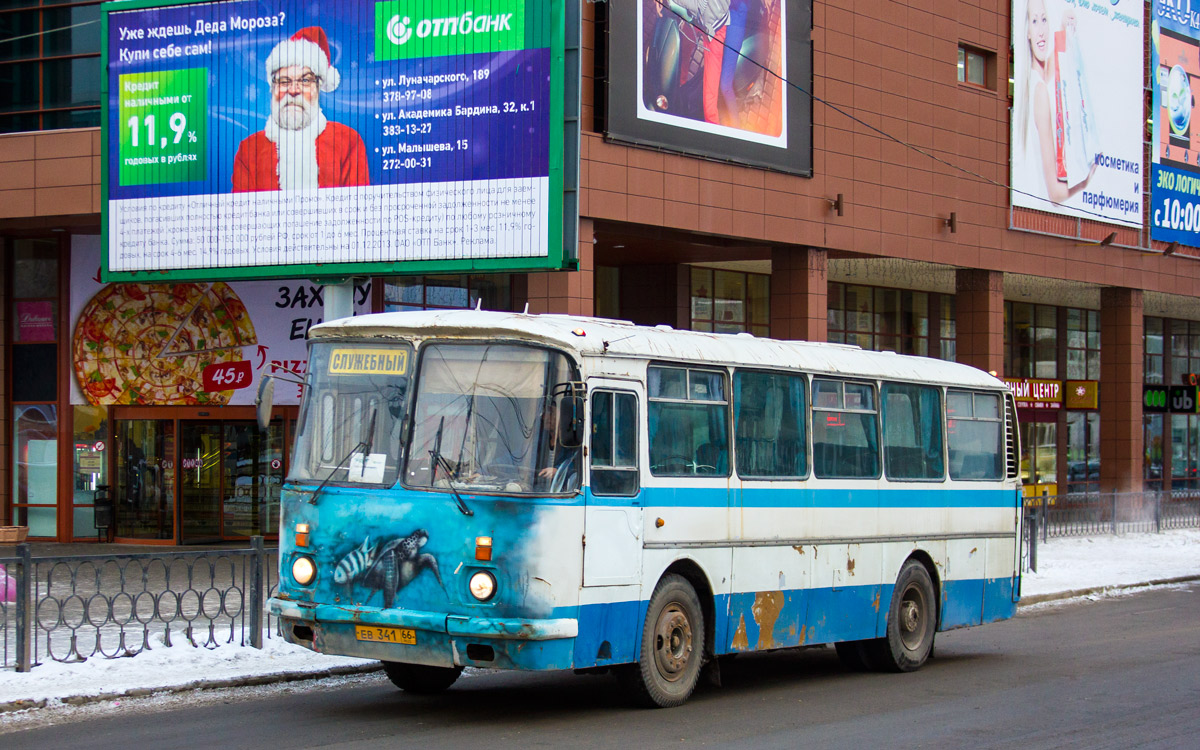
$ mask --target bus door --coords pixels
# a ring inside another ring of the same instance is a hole
[[[585,528],[583,586],[613,586],[639,584],[641,575],[643,511],[639,469],[638,423],[645,391],[638,382],[591,379],[589,383],[589,475],[584,518]]]

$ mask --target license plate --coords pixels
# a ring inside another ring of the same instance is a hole
[[[374,626],[355,626],[356,640],[363,641],[389,643],[408,645],[416,645],[416,633],[414,629]]]

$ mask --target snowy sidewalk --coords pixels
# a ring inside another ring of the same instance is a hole
[[[256,684],[374,668],[379,662],[320,655],[283,642],[277,637],[265,640],[264,650],[231,646],[209,650],[187,646],[184,638],[174,638],[174,647],[158,646],[133,658],[113,659],[94,658],[79,664],[44,663],[26,674],[0,669],[0,712],[27,707],[141,696],[159,691]],[[1181,530],[1162,533],[1051,540],[1038,546],[1038,574],[1026,573],[1023,579],[1024,604],[1071,595],[1080,595],[1187,577],[1200,578],[1200,530]]]

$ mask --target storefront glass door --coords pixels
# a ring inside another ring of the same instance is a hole
[[[1025,497],[1057,496],[1058,492],[1057,471],[1057,424],[1053,422],[1020,422],[1021,440],[1021,475]]]
[[[116,463],[116,490],[114,500],[116,536],[133,539],[169,540],[174,538],[174,484],[175,461],[173,421],[169,420],[120,420],[115,423]]]
[[[280,496],[284,473],[284,422],[276,420],[265,433],[251,420],[155,420],[117,419],[114,424],[116,486],[115,490],[116,536],[134,539],[177,539],[182,544],[208,543],[259,535],[273,535],[278,532]]]
[[[222,431],[220,422],[180,422],[180,542],[184,544],[221,540],[221,499]]]
[[[277,532],[278,516],[282,479],[283,441],[283,427],[281,422],[272,423],[266,434],[259,430],[257,424],[249,422],[224,422],[224,487],[223,528],[225,537],[243,537]]]

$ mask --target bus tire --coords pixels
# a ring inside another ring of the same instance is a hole
[[[701,672],[705,641],[705,625],[700,602],[691,584],[680,575],[668,574],[660,580],[650,599],[642,633],[639,662],[625,669],[622,681],[636,704],[647,707],[667,708],[683,704],[693,692]]]
[[[395,686],[406,692],[417,694],[431,694],[443,692],[455,683],[462,671],[463,667],[442,667],[383,661],[383,667],[388,677]]]
[[[927,569],[918,561],[910,559],[902,567],[892,594],[887,620],[886,635],[872,643],[869,653],[871,664],[882,671],[909,672],[917,670],[925,663],[932,651],[937,621],[937,603],[931,578]]]

